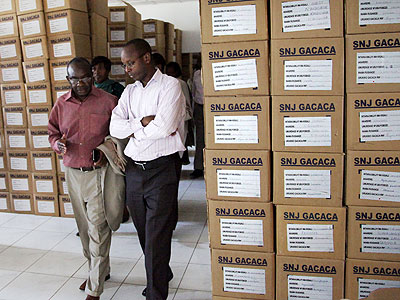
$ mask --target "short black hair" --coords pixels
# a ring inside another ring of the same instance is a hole
[[[69,77],[68,71],[70,66],[73,65],[77,65],[84,68],[87,68],[90,73],[92,74],[92,68],[90,63],[86,58],[82,57],[76,57],[74,58],[68,62],[67,67],[67,74]]]
[[[182,71],[180,65],[176,62],[169,62],[166,66],[166,71],[169,68],[173,68],[173,69],[175,72],[177,76],[178,77],[182,76]]]
[[[153,53],[152,55],[152,59],[155,66],[160,65],[162,66],[162,70],[161,70],[163,73],[166,63],[166,62],[163,56],[159,53]]]
[[[130,41],[126,43],[124,47],[133,47],[135,51],[139,52],[142,56],[143,55],[147,53],[152,53],[152,51],[151,47],[147,41],[143,39],[138,38],[136,39],[130,40]]]
[[[104,56],[97,56],[92,59],[91,66],[92,68],[97,65],[101,63],[103,63],[103,64],[105,68],[108,72],[111,71],[111,60]]]

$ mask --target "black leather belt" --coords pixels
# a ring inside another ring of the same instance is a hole
[[[79,170],[83,172],[88,172],[98,169],[102,168],[99,166],[93,166],[91,167],[83,167],[77,168],[71,167],[72,169]]]
[[[156,168],[164,164],[169,162],[173,159],[177,157],[179,158],[179,156],[178,152],[165,156],[162,156],[156,159],[149,161],[136,161],[132,160],[133,164],[138,167],[142,169],[143,171]]]

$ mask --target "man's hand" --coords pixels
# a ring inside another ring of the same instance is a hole
[[[145,127],[153,120],[155,119],[155,115],[150,115],[152,116],[147,116],[142,118],[141,121],[142,126]]]
[[[57,143],[58,150],[63,154],[65,154],[67,150],[67,143],[66,134],[64,133],[61,138],[61,139],[58,140]]]
[[[94,166],[103,167],[105,166],[107,162],[107,158],[106,157],[102,151],[97,149],[97,151],[99,151],[100,156],[98,160],[99,161],[94,162]]]

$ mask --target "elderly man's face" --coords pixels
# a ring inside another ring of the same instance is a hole
[[[93,83],[93,75],[90,66],[83,66],[79,64],[71,64],[68,69],[68,74],[67,78],[70,84],[73,91],[78,98],[83,99],[87,97],[91,91]]]

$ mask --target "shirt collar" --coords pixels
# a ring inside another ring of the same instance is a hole
[[[80,101],[72,95],[72,89],[71,89],[62,97],[64,97],[63,99],[65,102],[70,100],[74,99],[78,101]],[[98,97],[100,95],[99,90],[100,89],[96,88],[93,84],[91,91],[87,97],[88,99],[91,95],[92,96]]]
[[[152,81],[156,81],[156,82],[161,78],[163,74],[161,72],[158,68],[156,68],[156,72],[154,73],[152,78],[149,81],[146,86],[147,87]],[[139,80],[134,83],[135,86],[139,86],[143,88],[143,85]]]

